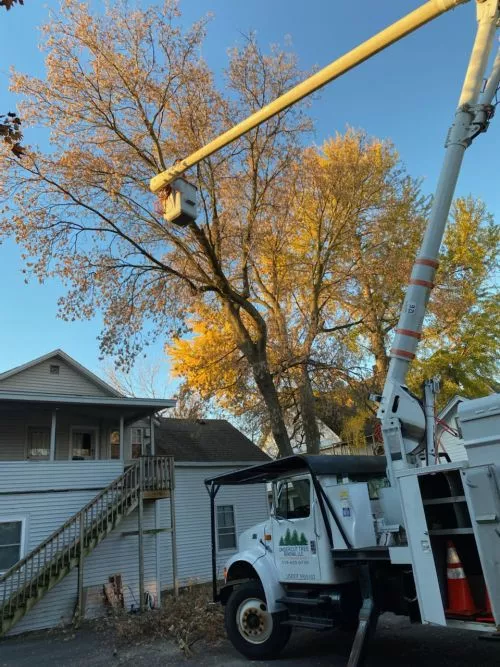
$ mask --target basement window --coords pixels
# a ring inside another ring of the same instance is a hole
[[[50,367],[50,371],[49,371],[51,375],[59,375],[60,373],[60,366],[55,364],[51,364]]]
[[[217,526],[218,546],[219,550],[235,550],[237,545],[234,506],[232,505],[221,505],[217,507]]]
[[[22,557],[22,549],[24,526],[24,521],[19,519],[13,520],[4,519],[0,518],[0,573],[5,572],[19,561]]]

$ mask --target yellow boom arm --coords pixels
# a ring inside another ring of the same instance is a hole
[[[150,180],[150,189],[154,194],[170,183],[188,169],[240,137],[246,133],[294,104],[350,70],[369,58],[440,15],[470,0],[430,0],[423,5],[372,37],[302,82],[275,100],[219,136],[192,154]]]

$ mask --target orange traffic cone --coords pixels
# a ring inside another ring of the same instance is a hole
[[[454,545],[452,541],[447,541],[447,577],[448,599],[448,607],[445,613],[455,616],[464,616],[469,617],[475,615],[478,611],[475,606],[465,572]]]
[[[486,608],[483,616],[477,618],[476,620],[482,622],[489,622],[493,623],[495,622],[492,611],[490,598],[487,589],[486,590],[486,599],[485,597],[486,604]]]

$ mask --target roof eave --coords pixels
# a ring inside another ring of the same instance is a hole
[[[72,395],[39,393],[31,392],[9,392],[0,390],[0,401],[8,401],[24,403],[30,402],[37,403],[44,403],[92,405],[104,406],[149,408],[159,410],[175,407],[176,403],[175,399],[155,399],[100,396]]]

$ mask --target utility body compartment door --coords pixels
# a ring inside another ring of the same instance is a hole
[[[479,555],[494,617],[497,625],[500,624],[500,495],[498,475],[497,469],[492,465],[470,467],[463,471],[463,483]]]
[[[410,550],[419,606],[423,622],[446,626],[446,622],[436,567],[431,545],[417,474],[408,474],[399,478],[400,495],[408,541]]]

